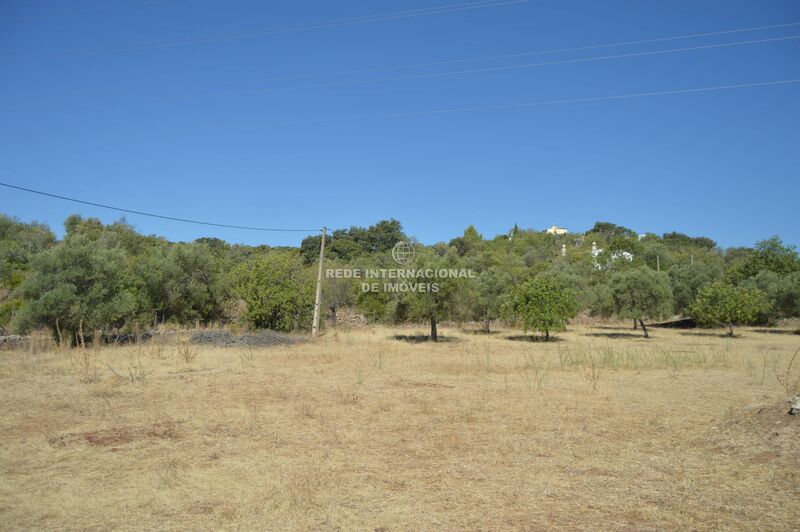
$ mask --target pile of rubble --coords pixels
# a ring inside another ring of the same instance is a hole
[[[349,308],[343,308],[338,311],[336,317],[336,322],[335,326],[340,327],[363,327],[368,325],[367,317]],[[330,326],[334,325],[331,319],[329,319]]]
[[[7,335],[5,336],[0,336],[0,350],[4,350],[17,349],[26,346],[26,337],[21,336],[17,335]]]
[[[190,340],[193,344],[204,345],[208,345],[218,347],[268,347],[286,345],[291,345],[306,341],[306,340],[300,337],[288,335],[267,330],[250,332],[241,334],[235,334],[230,331],[222,329],[210,329],[196,331],[191,334]]]

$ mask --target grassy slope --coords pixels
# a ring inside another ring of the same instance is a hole
[[[551,528],[788,529],[800,523],[800,420],[784,415],[783,392],[774,378],[800,343],[797,336],[745,332],[733,341],[706,334],[654,329],[653,338],[593,336],[634,331],[579,327],[548,344],[507,340],[509,333],[486,336],[443,331],[457,340],[439,344],[411,344],[391,339],[388,329],[331,332],[317,343],[258,350],[201,348],[192,362],[185,362],[175,344],[161,349],[128,347],[91,352],[85,362],[74,352],[0,353],[0,527],[5,528],[233,528],[456,529]],[[106,361],[124,375],[144,369],[145,381],[129,383],[110,373]],[[98,379],[87,384],[80,379],[97,371]]]

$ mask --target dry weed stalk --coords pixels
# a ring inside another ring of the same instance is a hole
[[[257,399],[253,399],[247,403],[247,409],[245,417],[245,427],[250,436],[253,437],[258,433],[260,422],[259,421],[261,406]]]
[[[543,366],[538,363],[530,353],[526,353],[526,361],[520,368],[520,374],[524,384],[530,390],[542,391],[547,380],[550,374],[551,366],[549,362]]]
[[[163,360],[165,357],[165,348],[164,343],[158,340],[151,340],[147,347],[147,352],[150,357],[157,360]]]
[[[782,387],[785,393],[787,398],[791,398],[797,395],[800,395],[800,371],[797,371],[795,376],[795,363],[800,353],[800,348],[798,348],[791,357],[785,369],[779,373],[776,371],[776,379]]]
[[[253,366],[256,358],[255,353],[255,348],[251,345],[245,345],[240,351],[240,359],[243,366]]]
[[[83,348],[78,348],[70,351],[70,360],[81,382],[87,384],[95,382],[98,380],[98,376],[95,363],[96,358],[90,350]]]
[[[178,349],[178,354],[181,359],[186,363],[191,363],[195,359],[197,355],[197,351],[191,348],[188,342],[183,342]]]
[[[586,353],[584,362],[580,367],[581,376],[588,383],[590,388],[593,393],[597,390],[597,386],[601,376],[601,366],[600,361],[596,360],[590,349]]]
[[[123,371],[118,371],[107,362],[105,364],[118,378],[129,381],[131,383],[141,383],[154,371],[145,369],[142,359],[141,354],[137,353],[136,358],[129,363]]]

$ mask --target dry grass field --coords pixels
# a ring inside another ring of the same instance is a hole
[[[653,330],[649,341],[623,326],[577,326],[550,343],[511,340],[509,331],[484,336],[445,328],[446,343],[414,343],[393,338],[397,331],[379,328],[329,332],[317,342],[261,349],[197,347],[176,343],[81,350],[42,349],[0,353],[0,523],[3,529],[315,529],[402,530],[525,529],[684,530],[688,529],[787,530],[800,528],[800,416],[787,416],[786,392],[778,380],[800,343],[800,336],[741,330],[739,339],[721,338],[722,331]]]

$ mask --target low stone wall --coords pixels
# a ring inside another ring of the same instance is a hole
[[[18,349],[27,346],[27,337],[16,335],[7,335],[5,336],[0,336],[0,350],[5,350]]]

